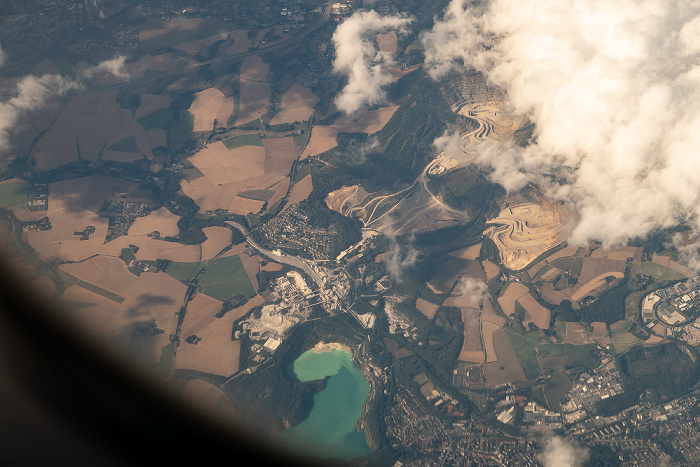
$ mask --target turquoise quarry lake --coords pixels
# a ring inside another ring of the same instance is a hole
[[[322,458],[338,458],[347,460],[370,454],[371,452],[363,433],[357,430],[356,424],[361,414],[362,408],[370,390],[369,384],[357,367],[352,362],[352,353],[346,350],[336,349],[320,353],[312,349],[299,356],[293,365],[293,370],[299,380],[304,382],[322,379],[329,375],[325,389],[314,396],[314,404],[308,418],[297,425],[287,429],[275,438],[289,448]]]

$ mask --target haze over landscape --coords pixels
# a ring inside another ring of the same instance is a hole
[[[6,261],[61,310],[72,327],[156,380],[173,386],[186,402],[271,440],[283,439],[312,456],[341,459],[353,465],[535,465],[554,466],[694,464],[700,461],[700,360],[700,153],[700,4],[692,0],[378,1],[264,0],[178,1],[34,0],[0,7],[0,222]],[[330,362],[329,370],[307,378],[298,371],[310,359]],[[333,421],[318,410],[335,405],[349,409]]]

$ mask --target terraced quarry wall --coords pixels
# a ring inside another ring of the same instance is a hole
[[[500,253],[501,262],[508,268],[514,271],[522,270],[543,253],[561,243],[564,239],[565,228],[570,215],[561,205],[554,203],[542,202],[542,204],[530,203],[524,203],[502,209],[498,217],[488,220],[487,224],[491,224],[484,232],[496,245]]]

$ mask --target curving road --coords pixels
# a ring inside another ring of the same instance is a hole
[[[317,285],[320,289],[324,287],[324,281],[321,277],[310,265],[306,260],[286,254],[282,256],[278,256],[271,251],[262,247],[250,237],[250,233],[246,227],[238,223],[231,221],[225,221],[225,223],[240,231],[249,245],[257,250],[263,255],[276,261],[303,270]]]
[[[430,190],[428,183],[428,178],[427,174],[432,166],[440,162],[440,158],[436,158],[426,166],[421,174],[418,179],[421,183],[424,190],[429,194],[433,201],[443,209],[449,212],[457,213],[461,215],[468,215],[468,212],[465,210],[461,210],[453,208],[448,205],[438,196]]]

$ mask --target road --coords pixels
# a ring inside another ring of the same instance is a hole
[[[234,244],[230,244],[217,253],[198,273],[196,276],[188,285],[182,305],[177,315],[178,319],[175,333],[172,338],[178,341],[180,338],[181,329],[187,309],[187,305],[192,299],[197,290],[197,285],[201,277],[211,265],[215,263],[221,256],[232,248]],[[174,358],[173,363],[174,365]]]
[[[249,245],[259,251],[261,254],[270,258],[277,262],[283,263],[304,271],[317,285],[320,289],[324,287],[324,281],[320,275],[313,269],[307,261],[297,257],[286,254],[282,256],[276,255],[271,251],[261,247],[248,235],[250,233],[246,227],[233,221],[226,221],[227,224],[239,230],[246,240]]]
[[[443,209],[449,212],[456,213],[460,215],[469,215],[466,211],[455,209],[446,204],[442,199],[430,190],[428,182],[429,181],[427,175],[431,167],[436,164],[440,163],[440,159],[436,158],[425,167],[419,178],[424,190],[430,195],[433,201]]]

